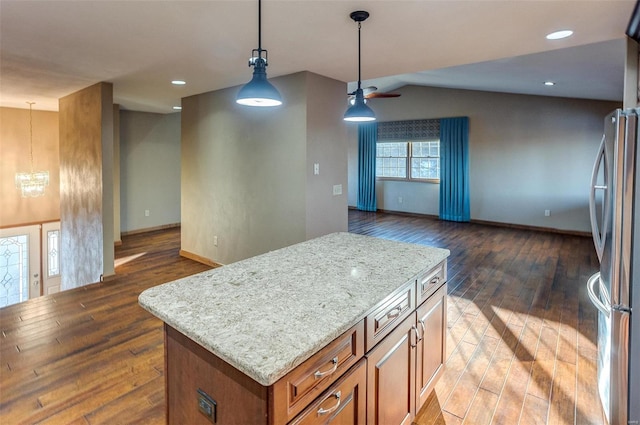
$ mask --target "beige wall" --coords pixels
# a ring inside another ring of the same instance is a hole
[[[33,157],[35,170],[48,170],[50,177],[50,183],[43,197],[33,198],[22,198],[20,191],[16,189],[14,179],[16,172],[30,172],[30,151],[29,110],[27,104],[27,109],[0,108],[0,196],[2,203],[0,210],[0,227],[6,227],[15,226],[24,224],[58,220],[60,216],[59,163],[58,147],[59,143],[58,113],[54,112],[33,110]]]
[[[311,73],[307,73],[306,93],[307,97],[307,139],[306,168],[306,238],[309,239],[336,231],[347,231],[348,223],[347,186],[347,163],[346,134],[347,126],[342,119],[346,106],[344,101],[346,88],[344,83]],[[342,195],[333,195],[333,185],[342,185]],[[319,163],[319,174],[314,176],[314,166]]]
[[[121,190],[120,186],[121,182],[120,169],[120,108],[118,104],[114,104],[113,107],[113,195],[114,233],[113,237],[116,244],[121,243]]]
[[[341,204],[346,211],[346,194],[335,198],[326,194],[333,184],[346,184],[346,145],[342,120],[332,121],[333,112],[320,113],[312,119],[307,119],[311,111],[342,109],[346,84],[303,72],[287,76],[270,79],[285,99],[284,105],[276,108],[249,108],[235,104],[237,87],[185,98],[182,103],[182,198],[182,250],[222,264],[226,264],[298,242],[323,232],[347,229],[346,212],[337,212]],[[327,212],[328,222],[322,223],[307,212],[308,205]],[[312,177],[313,164],[308,160],[321,162],[321,175]],[[324,90],[341,94],[333,97],[315,96]],[[318,199],[308,199],[308,192],[311,196],[318,194]]]
[[[136,231],[180,223],[180,113],[163,114],[128,111],[121,111],[120,118],[121,156],[120,160],[122,187],[121,198],[122,208],[121,227],[124,232]],[[149,215],[145,216],[145,210],[149,210]]]
[[[68,289],[99,281],[102,275],[108,275],[113,273],[113,164],[113,109],[112,84],[100,83],[59,99],[61,209],[61,289]]]
[[[397,90],[403,95],[399,98],[375,100],[371,104],[380,121],[465,116],[469,117],[471,219],[585,232],[590,232],[588,204],[589,181],[596,152],[602,136],[605,115],[620,105],[614,102],[609,102],[411,86]],[[378,182],[378,208],[438,215],[439,185],[424,183]],[[357,185],[357,133],[350,134],[349,181],[349,205],[356,205]],[[543,216],[546,209],[552,210],[549,217]],[[401,205],[398,200],[400,196],[404,200]]]

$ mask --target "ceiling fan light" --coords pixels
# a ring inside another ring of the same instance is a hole
[[[241,88],[237,95],[236,102],[240,105],[266,107],[277,106],[282,104],[282,98],[278,90],[268,81],[266,73],[266,63],[264,59],[258,58],[254,63],[254,70],[252,80]]]

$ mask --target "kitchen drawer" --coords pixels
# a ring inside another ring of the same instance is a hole
[[[337,381],[289,424],[291,425],[343,424],[366,425],[366,359],[362,358],[353,368]]]
[[[418,277],[417,282],[417,301],[416,305],[420,305],[428,298],[446,281],[447,275],[447,261],[445,260],[432,269]]]
[[[364,354],[364,320],[360,322],[332,342],[275,383],[271,388],[274,423],[286,423],[298,414],[361,358]]]
[[[365,350],[367,352],[377,344],[411,313],[415,310],[415,290],[416,286],[414,281],[410,281],[398,290],[389,296],[375,308],[375,310],[367,316],[365,325],[366,329]]]

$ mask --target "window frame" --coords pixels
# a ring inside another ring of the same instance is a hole
[[[402,143],[406,144],[407,153],[407,157],[397,157],[400,158],[406,158],[406,177],[396,177],[378,176],[376,172],[376,181],[393,181],[414,182],[438,184],[440,183],[440,178],[435,179],[433,178],[420,178],[412,177],[411,170],[412,158],[437,158],[435,157],[425,157],[421,156],[415,157],[413,155],[413,143],[424,142],[437,142],[440,149],[440,139],[423,139],[417,138],[415,139],[393,139],[379,140],[375,143]],[[441,172],[441,156],[438,156],[438,167]],[[385,158],[377,156],[377,147],[376,150],[376,171],[378,167],[378,158]]]

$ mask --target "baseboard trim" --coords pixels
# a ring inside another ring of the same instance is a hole
[[[497,227],[510,228],[522,230],[526,230],[560,234],[572,236],[588,237],[592,236],[590,232],[578,231],[561,229],[537,226],[524,225],[507,223],[497,222],[482,220],[478,220],[472,219],[471,223]]]
[[[128,231],[121,232],[121,236],[126,236],[133,235],[150,232],[161,230],[164,230],[172,228],[181,227],[181,223],[170,223],[172,224],[167,224],[163,225],[140,229]]]
[[[438,219],[440,218],[436,215],[419,213],[408,212],[398,211],[379,209],[376,211],[380,212],[390,214],[405,216],[423,218]]]
[[[215,262],[207,258],[190,252],[182,249],[180,249],[179,254],[181,256],[198,262],[209,266],[215,268],[222,266],[222,264],[218,263]]]
[[[496,227],[509,228],[522,230],[537,231],[542,232],[584,237],[590,237],[592,236],[590,232],[578,231],[553,228],[527,225],[515,224],[482,220],[473,219],[469,221],[471,223]],[[397,215],[420,218],[426,218],[439,220],[439,216],[435,215],[416,213],[379,209],[375,212]],[[357,210],[356,207],[349,206],[349,209]]]
[[[100,282],[105,283],[107,283],[116,280],[117,276],[118,277],[115,272],[114,273],[107,275],[101,275],[100,280]]]

